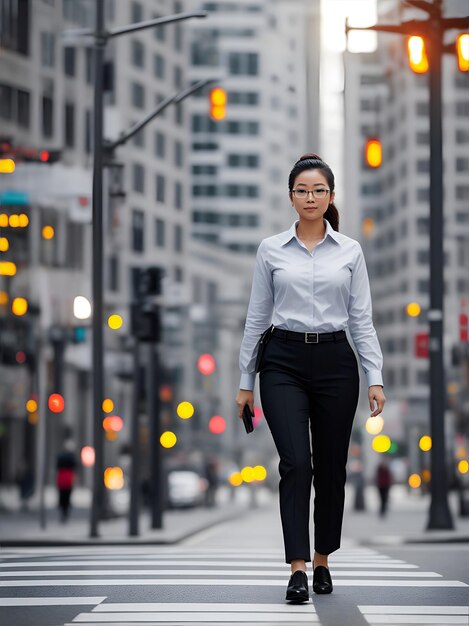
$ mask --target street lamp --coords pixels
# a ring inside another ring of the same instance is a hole
[[[445,392],[443,350],[443,169],[442,142],[442,108],[441,65],[443,52],[454,52],[454,45],[443,43],[445,32],[449,30],[466,30],[469,17],[459,18],[443,18],[442,0],[436,0],[432,3],[425,0],[405,0],[408,6],[425,11],[430,17],[426,20],[410,20],[401,24],[389,25],[376,25],[369,27],[351,27],[346,20],[345,34],[352,30],[370,30],[405,35],[409,37],[409,62],[412,70],[421,73],[428,68],[430,81],[430,289],[430,309],[427,314],[430,327],[429,340],[430,362],[430,414],[431,436],[434,443],[431,458],[431,503],[427,529],[453,529],[453,522],[448,503],[444,417],[445,401]],[[467,53],[465,38],[457,46],[459,68]]]

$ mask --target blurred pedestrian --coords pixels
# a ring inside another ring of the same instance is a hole
[[[378,465],[376,473],[376,485],[378,489],[380,500],[380,507],[379,514],[382,518],[386,515],[388,506],[389,494],[392,484],[392,475],[387,461],[384,458]]]
[[[205,478],[207,481],[207,488],[205,494],[205,506],[209,508],[210,507],[214,507],[216,503],[216,493],[218,485],[218,464],[215,458],[210,458],[205,461],[205,471],[204,469]]]
[[[315,593],[332,593],[333,587],[328,565],[328,555],[340,547],[345,492],[346,466],[351,431],[359,396],[359,375],[356,357],[344,331],[348,327],[367,379],[369,404],[374,417],[382,412],[385,402],[382,377],[382,354],[372,319],[372,301],[364,256],[359,243],[339,232],[339,213],[334,204],[334,176],[330,168],[317,154],[305,154],[295,163],[288,180],[290,202],[300,218],[288,230],[263,240],[258,249],[251,294],[240,353],[241,383],[236,400],[240,419],[246,403],[253,413],[255,373],[260,370],[260,391],[263,411],[280,457],[279,469],[280,475],[279,493],[286,562],[291,564],[291,575],[285,599],[296,602],[309,601],[309,594],[305,563],[311,561],[309,526],[311,482],[314,475],[315,499],[314,503],[315,547],[313,566],[313,589]],[[264,332],[270,338],[258,362],[259,339]],[[309,429],[312,436],[312,467]]]
[[[56,479],[56,483],[59,499],[59,507],[61,514],[61,521],[65,523],[69,515],[72,491],[74,486],[76,475],[76,460],[74,452],[75,448],[73,441],[67,440],[64,445],[63,451],[58,454],[56,468],[57,468]]]
[[[23,462],[21,465],[17,475],[17,479],[16,481],[18,486],[21,504],[21,509],[25,511],[28,507],[28,501],[32,496],[34,492],[34,474],[31,468],[27,464]]]

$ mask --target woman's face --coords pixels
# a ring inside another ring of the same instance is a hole
[[[327,180],[322,172],[317,169],[309,169],[300,173],[295,179],[293,190],[290,194],[290,198],[293,206],[301,219],[311,222],[318,220],[322,220],[324,215],[328,208],[329,204],[333,202],[335,195],[330,189]],[[317,196],[317,198],[310,192],[314,190]],[[297,197],[302,195],[307,191],[308,193],[303,197]]]

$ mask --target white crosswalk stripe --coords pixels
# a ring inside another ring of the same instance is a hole
[[[48,607],[83,606],[71,621],[65,622],[65,626],[114,624],[120,626],[140,624],[169,624],[173,626],[195,624],[225,624],[240,625],[321,623],[312,600],[301,605],[289,605],[284,602],[284,592],[290,571],[289,565],[284,563],[283,554],[277,550],[254,550],[250,552],[192,547],[113,547],[109,549],[99,546],[93,549],[35,550],[2,552],[0,556],[0,592],[9,595],[0,599],[0,607]],[[445,579],[440,573],[421,570],[417,565],[389,557],[369,548],[349,547],[331,555],[330,564],[335,588],[431,588],[438,589],[465,588],[469,586],[462,581]],[[467,608],[458,606],[439,607],[360,605],[359,610],[370,626],[385,625],[435,624],[442,626],[467,623]],[[243,587],[279,589],[279,602],[274,604],[261,601],[254,603],[204,602],[203,587],[220,588],[224,586],[239,590]],[[201,602],[127,602],[139,588],[154,588],[152,598],[167,598],[164,588],[191,587],[198,589]],[[82,590],[98,586],[100,594],[109,589],[107,596],[87,596]],[[43,589],[39,597],[31,597],[32,589]],[[14,597],[10,589],[23,593],[24,597]],[[53,588],[53,597],[47,597],[48,588]]]

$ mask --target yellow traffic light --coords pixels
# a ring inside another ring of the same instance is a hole
[[[15,162],[10,158],[1,158],[0,161],[0,173],[9,174],[14,172],[15,170]]]
[[[469,72],[469,33],[463,33],[458,36],[456,42],[456,49],[458,60],[458,67],[461,72]]]
[[[365,159],[368,166],[372,168],[379,168],[382,164],[382,145],[379,139],[375,138],[371,138],[366,141],[365,147]]]
[[[224,119],[226,115],[227,95],[225,90],[219,87],[216,87],[210,91],[209,101],[210,105],[210,116],[213,120],[218,121]]]
[[[17,316],[21,316],[25,315],[28,309],[28,303],[26,299],[25,298],[17,297],[12,302],[12,310],[13,314]]]
[[[412,36],[408,38],[408,51],[409,65],[413,72],[420,74],[427,72],[429,67],[424,37],[418,36]]]

